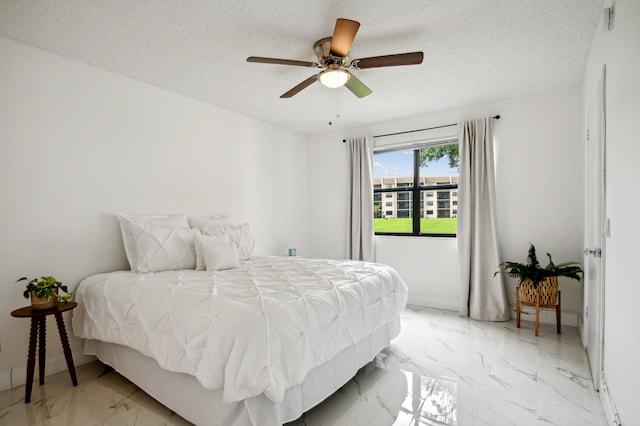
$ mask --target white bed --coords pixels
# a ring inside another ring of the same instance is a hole
[[[407,288],[393,268],[375,263],[280,257],[259,257],[243,261],[238,268],[219,271],[180,270],[144,274],[127,271],[95,275],[84,280],[76,291],[76,301],[80,304],[73,314],[73,330],[76,335],[86,340],[85,353],[95,355],[162,403],[193,423],[200,425],[277,425],[294,420],[337,390],[389,343],[400,332],[400,314],[406,303]]]

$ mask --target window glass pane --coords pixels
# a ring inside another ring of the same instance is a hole
[[[437,210],[430,207],[427,209],[421,209],[422,216],[420,222],[420,233],[437,234],[457,234],[457,210],[453,209],[446,205],[448,201],[443,202],[439,201],[437,203]]]
[[[443,189],[425,191],[424,200],[430,199],[421,203],[421,209],[420,232],[431,234],[456,234],[457,222],[457,188]],[[420,187],[447,185],[457,185],[459,174],[458,164],[459,158],[458,143],[426,147],[420,150]]]
[[[374,153],[374,189],[384,191],[374,194],[374,229],[376,233],[393,233],[417,235],[413,233],[414,224],[419,227],[421,234],[440,234],[455,235],[457,226],[458,180],[458,143],[426,147]],[[419,175],[414,177],[414,153],[419,159]],[[418,192],[414,193],[414,181],[418,182],[420,195],[418,200]],[[414,206],[417,210],[414,218]]]
[[[374,188],[392,189],[401,187],[411,189],[413,185],[413,149],[374,154]],[[383,197],[385,201],[384,206],[377,207],[374,201],[374,232],[379,233],[413,233],[412,216],[412,196],[411,191],[401,192],[385,193]]]

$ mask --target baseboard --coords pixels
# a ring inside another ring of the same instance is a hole
[[[561,312],[561,323],[564,325],[576,327],[578,326],[578,314],[573,312]],[[555,310],[545,309],[540,310],[539,322],[547,324],[556,324]],[[522,311],[521,320],[535,322],[535,308],[529,307],[522,307]],[[516,310],[515,306],[511,306],[511,318],[516,319]]]
[[[586,340],[586,336],[584,335],[585,331],[584,326],[584,322],[583,318],[581,314],[579,314],[577,320],[577,324],[579,336],[581,340],[582,345],[586,350],[586,343],[585,345]]]
[[[600,392],[599,390],[601,404],[605,415],[606,421],[608,425],[619,426],[623,425],[620,419],[614,402],[608,390],[606,378],[604,372],[602,372],[600,380]]]
[[[454,311],[460,310],[457,302],[449,299],[443,299],[414,295],[409,295],[407,304],[414,306],[440,309]],[[572,312],[561,312],[561,320],[563,325],[578,327],[578,322],[579,314]],[[541,309],[539,321],[546,324],[556,324],[555,310]],[[522,312],[521,320],[526,321],[535,321],[535,308],[523,307]],[[510,306],[512,319],[516,319],[516,313],[515,306]]]
[[[428,297],[416,295],[409,295],[407,303],[409,305],[421,307],[433,308],[454,311],[458,311],[459,307],[456,301],[453,301],[449,299],[444,299]]]
[[[25,362],[25,366],[17,367],[7,371],[0,373],[0,391],[11,389],[26,383],[26,359]],[[66,371],[67,369],[66,361],[64,357],[54,357],[46,360],[45,370],[46,376],[52,375],[62,371]],[[89,355],[86,355],[79,351],[77,352],[72,352],[75,367],[94,361],[97,357]],[[36,364],[34,382],[38,377],[38,368]]]

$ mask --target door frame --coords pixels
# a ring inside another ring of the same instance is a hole
[[[606,66],[604,66],[601,77],[597,82],[588,104],[585,116],[586,123],[586,149],[590,149],[589,140],[594,138],[598,155],[598,175],[596,181],[596,185],[600,186],[599,192],[596,187],[598,200],[594,200],[598,206],[599,212],[599,217],[594,219],[598,222],[598,232],[600,236],[600,242],[599,247],[587,247],[587,230],[590,225],[585,218],[585,258],[594,254],[587,254],[587,249],[600,249],[600,255],[596,258],[600,264],[598,273],[599,288],[596,289],[594,301],[590,300],[591,289],[587,288],[584,295],[584,321],[585,331],[581,334],[584,338],[583,345],[586,349],[588,358],[590,352],[595,355],[596,360],[589,360],[589,364],[595,389],[600,389],[604,373],[604,332],[606,241],[609,232],[607,224],[608,220],[606,214]],[[587,157],[589,153],[585,151],[585,207],[587,207],[587,193],[592,190],[589,186]],[[595,125],[591,121],[591,108],[596,108],[596,126],[597,134],[591,135],[588,131]],[[597,316],[595,324],[589,324],[588,313],[588,307],[596,308]],[[589,327],[595,325],[595,342],[589,342],[590,331]],[[585,269],[590,265],[585,259]],[[595,345],[594,352],[588,349]],[[591,361],[595,361],[595,367]]]

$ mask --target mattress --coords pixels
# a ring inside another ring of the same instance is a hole
[[[240,268],[225,271],[209,272],[188,270],[141,274],[125,271],[96,275],[83,280],[76,291],[77,308],[72,318],[74,333],[80,337],[126,347],[153,361],[163,370],[192,377],[204,391],[219,391],[222,402],[229,408],[238,403],[248,414],[252,424],[278,424],[321,400],[319,394],[296,409],[290,409],[291,389],[300,388],[310,380],[311,372],[327,367],[341,369],[334,361],[341,354],[349,354],[343,372],[334,375],[343,383],[399,333],[399,315],[406,303],[407,288],[395,271],[389,266],[367,262],[277,257],[259,257],[243,262]],[[337,387],[334,379],[327,384],[318,383],[318,388],[330,393]]]

